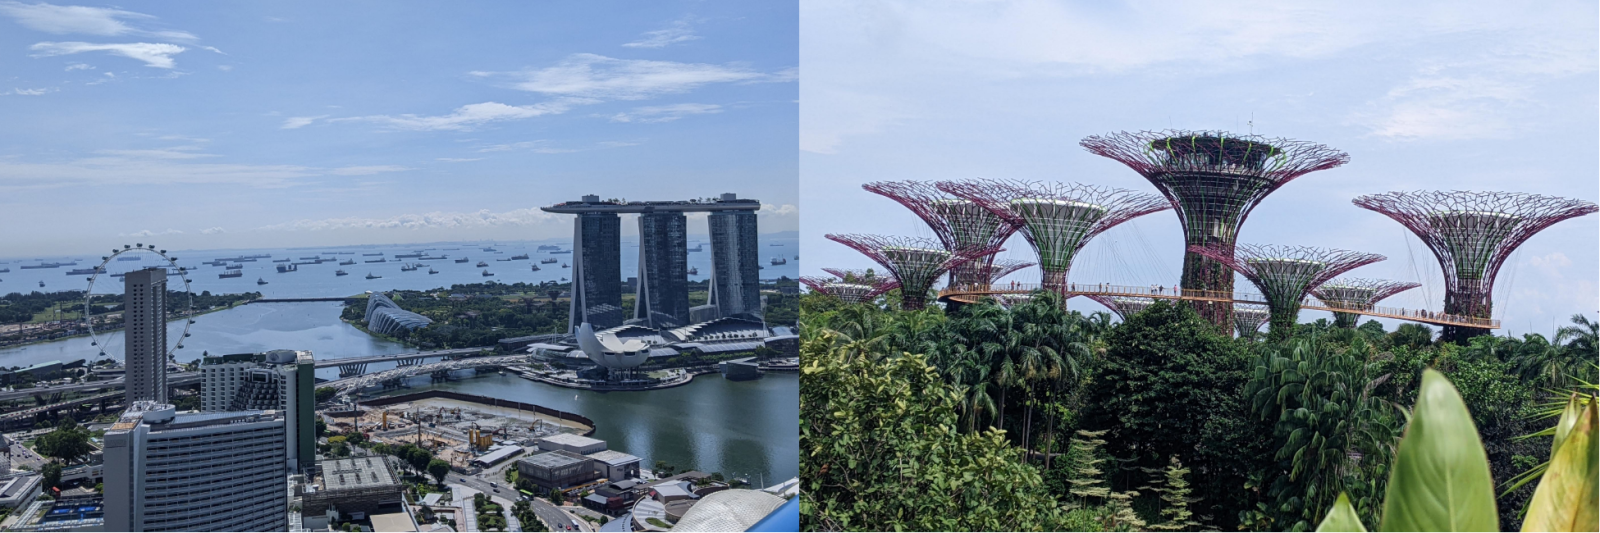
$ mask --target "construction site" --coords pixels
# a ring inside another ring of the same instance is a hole
[[[442,391],[427,391],[420,393],[384,398],[359,404],[357,410],[325,413],[324,417],[332,430],[343,432],[357,427],[374,442],[395,445],[414,444],[427,449],[453,466],[466,470],[495,464],[515,454],[496,454],[501,451],[534,445],[535,439],[558,434],[591,435],[594,430],[593,422],[581,416],[523,403]]]

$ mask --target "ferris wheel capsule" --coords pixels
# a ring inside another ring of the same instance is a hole
[[[100,351],[99,354],[100,356],[104,356],[107,354],[103,351]]]

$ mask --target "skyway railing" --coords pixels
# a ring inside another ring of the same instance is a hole
[[[1063,292],[1066,297],[1093,295],[1180,300],[1225,302],[1267,305],[1267,299],[1261,294],[1189,289],[1170,286],[1135,286],[1104,283],[1097,284],[1069,283]],[[1361,308],[1330,305],[1308,295],[1301,302],[1302,309],[1320,310],[1396,319],[1447,326],[1458,326],[1493,329],[1501,328],[1498,320],[1441,313],[1432,311],[1379,306]],[[939,299],[973,304],[987,295],[1027,294],[1042,288],[1041,284],[1011,282],[993,285],[952,286],[940,291]]]

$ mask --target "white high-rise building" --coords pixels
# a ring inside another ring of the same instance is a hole
[[[203,379],[201,394],[201,410],[207,412],[273,410],[282,411],[290,422],[287,427],[291,451],[299,460],[298,468],[312,467],[315,459],[315,430],[314,359],[311,351],[273,350],[268,352],[207,356],[202,359],[200,369]]]
[[[288,476],[294,472],[288,467],[295,459],[288,444],[285,416],[279,411],[258,411],[176,414],[173,405],[147,401],[135,402],[104,435],[104,514],[106,531],[286,531],[288,527]]]
[[[167,338],[165,317],[167,276],[164,268],[150,268],[127,273],[124,279],[125,286],[123,315],[125,326],[124,342],[126,371],[125,383],[126,397],[129,404],[139,401],[167,402]]]

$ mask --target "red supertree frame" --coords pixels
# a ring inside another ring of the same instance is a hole
[[[1421,283],[1360,278],[1339,278],[1327,282],[1312,290],[1312,294],[1331,307],[1350,309],[1370,310],[1378,302],[1388,297],[1420,286]],[[1341,328],[1352,329],[1356,327],[1359,313],[1334,312],[1336,325]]]
[[[962,180],[937,183],[940,190],[976,203],[1017,227],[1036,251],[1042,273],[1042,283],[1045,289],[1063,294],[1073,259],[1086,243],[1104,231],[1134,218],[1170,208],[1170,204],[1160,196],[1121,189],[1074,183],[995,180]]]
[[[1384,255],[1314,247],[1240,244],[1229,250],[1190,246],[1189,251],[1209,258],[1227,266],[1252,281],[1266,298],[1270,313],[1269,336],[1275,340],[1283,340],[1291,337],[1302,301],[1309,292],[1331,279],[1352,269],[1384,260]]]
[[[927,224],[948,251],[978,248],[998,248],[1016,232],[1017,226],[1002,219],[990,211],[974,204],[970,201],[942,192],[933,182],[905,181],[883,181],[864,184],[863,189],[895,200],[913,212]],[[993,264],[994,256],[992,252],[955,267],[950,272],[950,284],[961,286],[973,286],[988,282],[990,277],[984,274]]]
[[[1084,296],[1107,307],[1125,321],[1134,314],[1138,313],[1156,302],[1154,298],[1086,294]]]
[[[990,264],[981,268],[980,272],[988,285],[992,286],[1005,276],[1036,264],[1028,261],[1012,259],[997,259],[992,260]]]
[[[1597,212],[1594,202],[1533,194],[1501,192],[1443,191],[1417,191],[1413,192],[1393,192],[1363,196],[1353,199],[1354,205],[1384,214],[1410,229],[1429,247],[1440,262],[1446,283],[1444,313],[1488,319],[1492,312],[1492,291],[1495,278],[1504,262],[1515,249],[1538,232],[1560,221]],[[1490,332],[1486,329],[1463,326],[1444,326],[1443,339],[1458,342]]]
[[[883,266],[900,285],[901,293],[901,308],[909,310],[919,310],[925,307],[927,294],[937,280],[952,268],[975,258],[993,254],[998,251],[998,247],[983,248],[973,247],[951,251],[944,248],[939,242],[929,239],[910,237],[861,234],[829,234],[824,237],[857,250]]]
[[[1344,165],[1350,159],[1346,153],[1319,144],[1214,131],[1166,130],[1162,131],[1123,132],[1087,137],[1079,143],[1090,152],[1119,161],[1149,180],[1171,203],[1184,227],[1186,247],[1199,246],[1230,253],[1240,230],[1251,210],[1272,191],[1305,174]],[[1184,289],[1229,292],[1233,287],[1233,277],[1227,266],[1192,252],[1185,255],[1181,284]],[[1199,313],[1224,331],[1232,328],[1231,303],[1191,301]]]
[[[798,280],[816,292],[834,296],[847,303],[854,303],[870,302],[880,295],[898,287],[898,283],[886,276],[877,276],[864,271],[833,269],[823,269],[836,277],[803,276]]]

